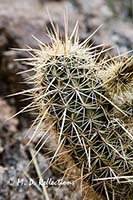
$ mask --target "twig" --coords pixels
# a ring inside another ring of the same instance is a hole
[[[40,179],[42,179],[42,174],[39,167],[36,157],[34,155],[34,150],[32,149],[30,149],[30,153],[32,157],[32,160],[34,165],[39,178]],[[42,184],[42,187],[44,195],[46,199],[46,200],[50,200],[48,193],[44,184]]]

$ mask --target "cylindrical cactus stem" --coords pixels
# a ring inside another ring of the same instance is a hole
[[[35,81],[35,90],[32,94],[34,98],[34,104],[39,108],[40,122],[50,120],[56,125],[56,131],[57,147],[51,161],[56,160],[60,151],[65,148],[78,169],[82,171],[83,177],[83,181],[92,187],[97,192],[102,195],[108,200],[123,200],[130,199],[132,184],[132,173],[133,165],[132,158],[133,148],[132,143],[133,137],[118,118],[114,111],[117,110],[123,115],[127,115],[120,107],[112,101],[109,94],[107,97],[107,88],[104,86],[106,81],[97,74],[98,64],[100,67],[102,63],[97,63],[100,52],[96,54],[96,46],[93,52],[93,48],[87,47],[87,43],[88,39],[80,44],[77,35],[77,29],[75,28],[70,38],[66,32],[65,41],[60,39],[58,32],[50,35],[51,41],[51,45],[39,44],[40,50],[30,50],[34,56],[32,63],[30,62],[34,67],[35,74],[33,78]],[[124,80],[128,84],[127,76],[130,80],[130,67],[125,68],[124,70],[114,62],[113,65],[114,75],[116,71],[122,72],[117,74],[114,76],[110,71],[110,82],[107,83],[108,93],[114,95],[118,92],[114,82]]]
[[[118,58],[113,58],[111,59],[107,62],[105,62],[104,69],[101,69],[98,73],[99,79],[100,77],[104,84],[104,85],[110,96],[115,103],[121,107],[125,106],[125,104],[132,104],[133,102],[133,56],[121,56]]]

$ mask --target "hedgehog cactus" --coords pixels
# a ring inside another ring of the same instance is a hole
[[[105,87],[105,83],[99,74],[97,72],[99,66],[99,69],[104,61],[97,63],[98,58],[102,52],[97,52],[95,47],[87,47],[88,38],[83,43],[79,43],[77,27],[76,25],[75,28],[70,38],[66,32],[64,41],[60,39],[59,34],[55,29],[54,34],[50,34],[51,41],[51,45],[46,45],[39,41],[40,50],[29,49],[29,52],[32,52],[33,60],[29,63],[34,66],[35,75],[32,78],[35,84],[35,89],[32,90],[32,96],[35,98],[33,103],[39,110],[39,114],[40,122],[51,120],[56,124],[56,135],[58,139],[57,149],[52,159],[53,161],[58,155],[58,153],[62,146],[68,151],[77,167],[82,170],[83,176],[81,178],[97,192],[104,196],[108,200],[123,200],[130,199],[133,175],[132,173],[133,165],[132,154],[133,150],[132,141],[133,137],[129,131],[125,127],[123,123],[115,114],[114,110],[116,110],[123,115],[128,115],[114,103],[109,96],[112,86],[108,87],[110,91]],[[113,90],[113,94],[115,94],[115,90]]]
[[[101,78],[105,85],[107,91],[108,89],[109,93],[109,94],[116,104],[120,106],[120,107],[125,104],[132,104],[133,98],[133,56],[128,56],[130,57],[122,57],[115,59],[112,60],[105,64],[104,68],[106,69],[99,70],[98,74],[100,78]]]

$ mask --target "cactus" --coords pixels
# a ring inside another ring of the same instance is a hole
[[[65,148],[79,170],[82,170],[82,180],[93,188],[97,192],[102,195],[108,200],[123,200],[130,199],[132,184],[132,173],[133,165],[132,154],[133,150],[132,141],[133,137],[130,132],[126,129],[122,121],[115,115],[115,111],[119,112],[120,115],[127,117],[127,113],[122,110],[110,97],[112,95],[118,94],[114,83],[115,77],[119,83],[120,77],[119,75],[113,76],[113,72],[115,75],[115,71],[118,67],[123,72],[122,75],[126,73],[126,69],[120,68],[113,63],[110,74],[107,72],[107,76],[110,76],[111,81],[105,84],[109,78],[105,79],[96,71],[104,62],[97,61],[101,53],[96,51],[97,47],[87,47],[88,38],[83,43],[79,43],[77,27],[76,25],[73,32],[69,37],[66,30],[65,40],[60,39],[58,32],[53,25],[54,32],[49,35],[51,39],[51,45],[46,45],[38,40],[39,44],[40,50],[29,49],[29,52],[33,55],[33,59],[29,60],[30,65],[33,65],[34,75],[31,79],[34,80],[35,86],[32,93],[34,100],[33,104],[39,109],[40,124],[43,121],[52,121],[53,124],[56,124],[56,128],[57,148],[51,162],[55,160],[62,148]],[[130,78],[130,68],[128,74]],[[124,75],[125,80],[127,80]]]
[[[121,120],[125,122],[126,128],[132,132],[132,127],[133,117],[132,112],[133,114],[133,56],[120,56],[118,59],[117,56],[114,60],[114,58],[105,63],[104,67],[105,68],[98,71],[98,77],[102,80],[104,84],[104,88],[108,91],[108,94],[114,103],[122,109],[129,115],[127,116],[121,115],[117,112],[115,112],[119,119],[123,119]]]
[[[126,104],[132,104],[133,98],[133,60],[133,56],[125,57],[124,56],[119,58],[113,59],[107,63],[107,61],[104,67],[105,69],[100,70],[98,73],[99,78],[102,79],[102,80],[105,85],[106,90],[109,91],[109,94],[112,99],[115,103],[121,107],[125,105]]]

